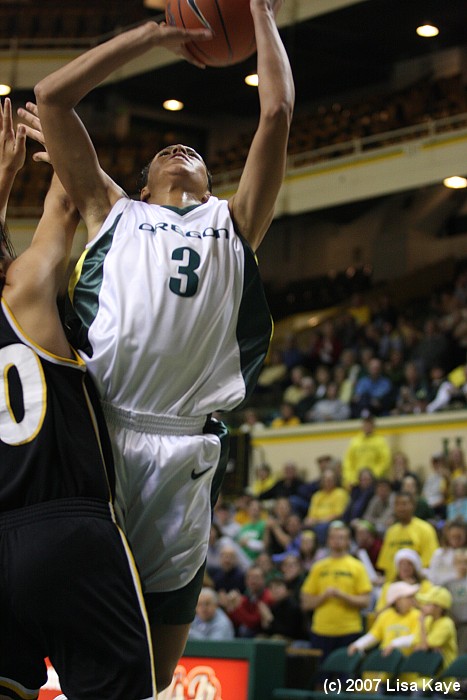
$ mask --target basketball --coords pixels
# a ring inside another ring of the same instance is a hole
[[[198,61],[209,66],[223,67],[239,63],[253,54],[256,49],[253,19],[250,10],[250,0],[168,0],[166,7],[166,19],[168,24],[180,28],[193,29],[206,28],[212,30],[214,36],[211,40],[199,42],[189,42],[186,46],[189,53]]]

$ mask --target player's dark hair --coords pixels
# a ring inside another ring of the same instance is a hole
[[[142,170],[139,176],[137,183],[138,191],[140,192],[147,185],[148,179],[149,170],[153,159],[147,163]],[[206,169],[208,190],[212,194],[212,175],[206,165]]]

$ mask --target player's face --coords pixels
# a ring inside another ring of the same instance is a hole
[[[192,148],[181,144],[177,144],[166,147],[156,154],[151,164],[149,175],[149,179],[153,176],[158,177],[162,172],[167,171],[186,174],[195,179],[204,190],[208,190],[207,177],[207,168],[203,158]]]

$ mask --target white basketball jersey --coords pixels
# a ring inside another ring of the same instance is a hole
[[[89,244],[78,264],[69,288],[75,317],[66,319],[104,401],[123,408],[154,414],[181,416],[203,416],[217,410],[231,410],[242,404],[253,387],[268,348],[272,326],[254,255],[246,242],[235,232],[227,201],[211,196],[205,204],[180,210],[123,198],[114,205],[96,238]]]

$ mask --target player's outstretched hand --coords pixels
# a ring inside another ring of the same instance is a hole
[[[9,98],[5,98],[3,106],[0,101],[0,165],[2,169],[15,175],[23,167],[26,155],[26,131],[23,125],[19,125],[15,133],[13,122],[11,102]]]
[[[183,29],[169,25],[165,22],[158,23],[154,23],[157,34],[157,45],[165,48],[182,57],[189,62],[200,68],[206,68],[204,64],[196,60],[186,49],[186,44],[192,41],[196,42],[210,40],[213,36],[211,31],[207,29]]]
[[[24,108],[20,108],[17,110],[18,116],[25,122],[24,126],[26,135],[40,144],[45,148],[45,143],[40,120],[38,114],[38,109],[36,104],[32,102],[27,102]],[[45,150],[33,154],[33,160],[51,163],[48,152]]]

